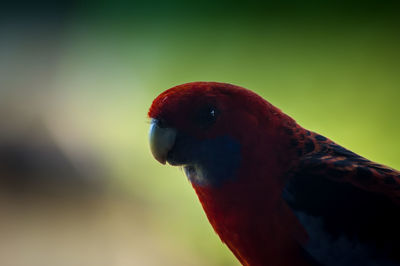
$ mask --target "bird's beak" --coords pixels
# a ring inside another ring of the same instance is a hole
[[[175,143],[176,135],[176,131],[174,128],[164,127],[160,127],[160,122],[156,119],[152,119],[149,132],[149,136],[150,148],[153,155],[156,160],[165,165],[167,158],[168,152],[171,150]]]

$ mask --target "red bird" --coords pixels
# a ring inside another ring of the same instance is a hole
[[[195,82],[177,86],[165,91],[154,100],[149,112],[151,120],[150,143],[152,153],[159,162],[183,167],[196,192],[210,222],[216,232],[243,265],[297,266],[314,265],[361,265],[365,266],[380,265],[400,265],[400,172],[390,168],[370,161],[342,147],[323,136],[302,128],[291,118],[262,98],[249,90],[229,84],[210,82]]]

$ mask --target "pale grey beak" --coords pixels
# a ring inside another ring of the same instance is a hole
[[[159,127],[159,121],[155,119],[152,119],[149,132],[150,149],[155,159],[164,165],[166,163],[168,152],[171,150],[175,143],[176,135],[176,129],[172,128],[164,127]]]

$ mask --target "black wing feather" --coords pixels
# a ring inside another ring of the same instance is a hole
[[[311,217],[319,222],[324,233],[316,234],[321,228],[316,229],[314,224],[305,224],[305,220],[299,218],[303,225],[311,235],[323,244],[324,238],[329,238],[330,244],[336,240],[345,239],[352,243],[360,244],[368,254],[359,254],[355,256],[367,256],[376,263],[367,265],[400,265],[400,206],[396,201],[395,195],[397,195],[399,173],[394,170],[372,162],[331,142],[323,143],[324,147],[318,151],[304,155],[299,166],[290,173],[291,177],[284,191],[284,199],[296,214]],[[347,247],[342,253],[353,252]],[[330,247],[338,249],[338,245]]]

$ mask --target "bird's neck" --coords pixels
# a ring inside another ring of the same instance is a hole
[[[282,197],[282,192],[286,182],[286,172],[299,155],[298,144],[290,140],[297,134],[303,134],[303,129],[296,125],[292,126],[293,131],[289,136],[281,137],[288,133],[282,128],[282,133],[274,138],[274,141],[263,141],[261,136],[254,138],[255,144],[249,140],[248,146],[242,146],[242,166],[238,169],[236,179],[231,179],[219,187],[193,185],[211,224],[221,239],[232,251],[242,264],[254,266],[261,265],[282,266],[297,265],[301,266],[310,265],[302,251],[301,245],[307,241],[307,234]],[[264,151],[273,151],[273,156]],[[257,145],[258,149],[252,149],[255,145]]]

